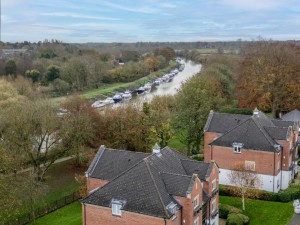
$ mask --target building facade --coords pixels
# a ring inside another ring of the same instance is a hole
[[[88,196],[82,200],[83,225],[88,225],[109,224],[116,225],[123,224],[138,225],[181,224],[188,225],[198,225],[207,224],[218,225],[219,220],[218,211],[218,201],[219,197],[218,193],[219,173],[217,165],[213,162],[208,163],[195,161],[184,155],[168,147],[161,149],[156,145],[153,150],[152,154],[111,149],[101,146],[87,172],[86,171]]]
[[[275,192],[286,189],[295,177],[298,154],[297,147],[298,134],[299,130],[299,125],[298,121],[287,121],[271,119],[259,110],[255,109],[252,116],[211,112],[207,121],[204,132],[204,161],[209,162],[214,159],[220,168],[220,176],[219,180],[220,184],[232,185],[229,179],[229,175],[233,169],[234,165],[241,162],[245,164],[245,168],[253,172],[257,173],[261,184],[258,188],[266,191]]]

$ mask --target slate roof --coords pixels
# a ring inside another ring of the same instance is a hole
[[[288,136],[288,129],[290,128],[286,127],[264,127],[267,132],[273,139],[278,140],[286,140]]]
[[[174,215],[168,210],[166,206],[172,202],[176,204],[180,208],[179,203],[175,200],[173,196],[180,196],[184,197],[191,192],[194,182],[193,175],[186,171],[187,163],[193,163],[189,171],[195,171],[201,168],[201,173],[206,174],[210,173],[209,168],[206,163],[194,161],[182,154],[168,147],[161,149],[161,155],[153,154],[138,154],[137,158],[131,157],[135,160],[142,155],[145,157],[113,178],[105,185],[89,195],[89,196],[82,200],[83,203],[102,206],[109,207],[112,199],[124,200],[126,203],[122,209],[123,210],[163,218],[170,218]],[[123,156],[128,156],[121,150],[106,149],[103,145],[99,150],[94,160],[87,173],[94,176],[98,175],[102,177],[107,177],[107,172],[101,173],[100,168],[106,168],[110,161],[114,162],[119,152]],[[205,192],[204,200],[210,199]],[[105,166],[100,166],[103,162]],[[206,167],[208,171],[204,171]],[[129,155],[131,156],[132,151]],[[193,166],[196,168],[192,169]]]
[[[203,181],[207,179],[209,176],[211,172],[213,163],[206,163],[204,162],[200,163],[196,161],[188,159],[183,159],[185,160],[181,160],[181,162],[185,170],[188,175],[197,174],[199,178]]]
[[[292,111],[288,113],[283,115],[282,118],[282,120],[289,121],[293,121],[297,120],[300,121],[300,111],[297,109],[296,109],[292,110]]]
[[[235,127],[249,118],[249,116],[247,115],[235,114],[219,113],[211,111],[209,115],[209,117],[206,123],[205,128],[204,130],[208,132],[224,133],[231,129]]]
[[[285,127],[294,126],[294,121],[287,121],[278,119],[276,120],[272,120],[273,124],[276,126],[281,127]]]
[[[122,172],[130,168],[144,158],[150,155],[149,153],[136,152],[120,150],[117,151],[113,149],[106,148],[103,146],[101,146],[94,159],[87,172],[90,178],[91,177],[110,181]]]
[[[168,173],[162,173],[161,175],[166,188],[168,193],[172,195],[184,197],[186,197],[187,193],[190,193],[192,190],[194,183],[194,179],[193,181],[192,176],[183,175]]]
[[[270,118],[260,111],[255,109],[253,115],[241,115],[218,113],[211,112],[206,124],[205,131],[212,132],[221,133],[222,135],[211,142],[210,145],[215,145],[219,146],[232,147],[233,143],[242,143],[244,149],[251,149],[255,150],[276,152],[280,151],[278,148],[279,142],[278,144],[277,140],[285,140],[289,134],[288,129],[289,126],[293,126],[294,123],[289,121],[275,120]]]

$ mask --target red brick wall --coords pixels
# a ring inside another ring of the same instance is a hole
[[[214,164],[211,174],[208,180],[208,181],[203,182],[203,187],[206,192],[210,196],[212,196],[212,184],[213,180],[216,180],[216,186],[218,190],[219,188],[219,170],[216,164]],[[219,197],[219,193],[218,193],[213,197],[212,198],[210,202],[210,206],[209,204],[210,210],[206,212],[208,213],[212,211],[211,210],[213,200],[216,200],[216,209],[220,208],[218,207]],[[207,216],[209,216],[208,214]]]
[[[241,153],[234,153],[232,147],[212,146],[212,159],[215,160],[218,165],[221,169],[232,169],[232,168],[235,164],[236,163],[241,161],[243,162],[246,160],[251,161],[255,161],[255,169],[257,173],[262,174],[270,175],[274,175],[274,165],[275,167],[275,175],[277,175],[279,171],[276,171],[277,167],[277,163],[280,158],[276,152],[275,157],[273,152],[267,152],[252,150],[248,150],[242,149]],[[274,160],[274,156],[275,158],[275,163]]]
[[[107,180],[103,180],[89,177],[87,179],[87,194],[89,194],[89,192],[99,187],[101,187],[105,185],[105,184],[109,182]]]
[[[204,161],[207,162],[211,162],[212,158],[211,157],[211,152],[210,150],[211,146],[209,144],[216,138],[222,135],[222,134],[210,132],[205,132],[204,135]]]
[[[164,219],[145,215],[124,211],[122,209],[122,216],[113,216],[111,208],[106,207],[96,206],[86,204],[86,205],[82,204],[83,220],[83,225],[165,225]],[[167,220],[166,223],[168,225],[180,225],[180,210],[177,213],[177,218],[172,221],[171,219]]]
[[[183,206],[182,211],[182,218],[185,222],[181,224],[188,225],[193,225],[194,223],[194,221],[198,216],[199,220],[199,224],[201,224],[202,220],[202,214],[201,210],[196,216],[193,215],[194,211],[194,199],[198,194],[199,196],[199,205],[202,205],[202,186],[201,182],[199,178],[196,178],[190,198],[175,196],[175,199]]]

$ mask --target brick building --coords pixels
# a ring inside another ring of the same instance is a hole
[[[298,156],[297,147],[297,143],[299,127],[298,121],[287,121],[271,119],[259,110],[255,109],[252,116],[211,112],[208,118],[204,131],[204,161],[209,162],[214,159],[219,167],[220,172],[219,179],[220,184],[232,185],[227,176],[233,168],[234,164],[241,162],[245,163],[245,168],[256,172],[262,183],[260,189],[273,192],[277,192],[281,189],[286,189],[294,178],[296,171],[296,164]]]
[[[218,168],[214,162],[205,163],[192,160],[188,157],[168,147],[161,149],[156,145],[153,150],[152,154],[110,149],[102,145],[86,173],[87,179],[87,187],[89,194],[82,202],[83,225],[98,225],[102,224],[109,225],[161,225],[196,225],[207,224],[218,225],[218,177],[219,173]]]

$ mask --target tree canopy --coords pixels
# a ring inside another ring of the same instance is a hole
[[[300,106],[300,102],[296,100],[300,98],[300,88],[299,84],[300,80],[300,48],[294,44],[285,42],[280,42],[266,41],[262,40],[262,41],[252,43],[243,49],[243,60],[240,66],[238,75],[237,96],[240,107],[246,107],[252,109],[256,107],[259,107],[264,110],[272,111],[273,118],[277,116],[281,110],[291,110]]]

